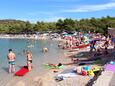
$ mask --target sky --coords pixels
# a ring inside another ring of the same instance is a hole
[[[89,18],[93,17],[98,18],[109,16],[115,17],[115,0],[0,0],[0,20],[5,19],[12,19],[28,21],[33,22],[39,21],[54,22],[58,20],[59,19],[63,19],[67,18],[76,19],[78,20],[84,18]]]

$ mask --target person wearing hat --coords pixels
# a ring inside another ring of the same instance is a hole
[[[7,56],[9,64],[9,73],[14,73],[15,71],[15,60],[16,58],[15,53],[13,53],[12,49],[7,50],[9,51],[8,55]]]

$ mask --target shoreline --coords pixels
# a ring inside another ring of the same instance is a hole
[[[54,38],[52,39],[51,36],[48,35],[48,36],[41,34],[42,35],[37,35],[33,34],[33,35],[28,34],[30,35],[24,34],[15,35],[11,34],[13,35],[6,34],[2,34],[1,36],[0,34],[0,39],[26,39],[30,40],[28,39],[34,40],[53,40],[60,41],[64,41],[64,39],[59,38],[61,37]]]
[[[46,36],[42,37],[44,36],[38,35],[26,35],[28,34],[20,35],[22,34],[18,35],[15,35],[11,34],[13,35],[3,34],[5,35],[0,35],[1,40],[2,38],[5,39],[39,39],[37,40],[42,39],[48,39],[48,37]]]

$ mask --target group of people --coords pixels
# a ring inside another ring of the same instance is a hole
[[[14,73],[15,71],[15,62],[16,56],[12,49],[7,50],[9,51],[7,57],[9,65],[9,73]],[[27,61],[27,65],[29,72],[32,68],[32,52],[31,51],[27,51],[24,53],[26,56]]]

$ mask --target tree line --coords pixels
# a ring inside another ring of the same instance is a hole
[[[100,33],[104,33],[106,32],[108,27],[115,28],[115,17],[106,16],[106,17],[99,18],[95,18],[93,17],[89,19],[86,19],[74,20],[70,18],[63,19],[65,20],[60,19],[56,22],[48,22],[38,21],[35,23],[30,23],[29,21],[15,20],[10,19],[0,20],[0,33],[3,34],[9,33],[11,34],[15,33],[19,34],[22,33],[20,34],[27,33],[43,32],[51,31],[54,32],[60,32],[65,31],[69,32],[76,31],[93,32]]]

